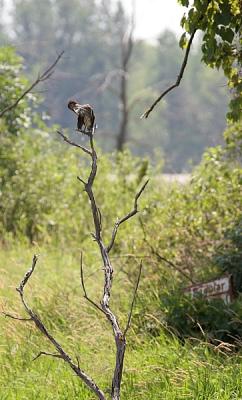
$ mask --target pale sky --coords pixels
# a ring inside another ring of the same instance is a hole
[[[176,0],[136,0],[136,23],[135,36],[138,38],[152,40],[156,39],[159,34],[165,29],[167,28],[174,31],[178,35],[182,34],[182,29],[180,26],[180,21],[183,14],[187,9],[179,5]],[[121,0],[128,11],[130,11],[132,7],[133,0]],[[3,17],[8,18],[8,13],[11,8],[12,0],[5,0],[5,4],[7,7],[7,11],[5,16]]]
[[[178,4],[176,0],[136,0],[136,26],[135,37],[142,38],[151,40],[156,38],[164,29],[168,28],[174,31],[179,35],[182,33],[182,29],[180,26],[180,21],[184,12],[186,9]],[[130,10],[132,5],[132,0],[122,0],[124,5],[127,10]]]

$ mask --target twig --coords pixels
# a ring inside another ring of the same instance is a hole
[[[185,54],[181,68],[177,78],[176,82],[164,91],[161,94],[146,111],[142,114],[140,118],[142,119],[144,118],[148,118],[149,114],[152,112],[156,105],[160,102],[163,97],[175,88],[179,86],[183,76],[187,63],[190,51],[191,46],[197,29],[194,29],[189,39]]]
[[[81,251],[80,267],[81,283],[84,294],[84,298],[88,301],[96,308],[100,311],[105,314],[102,308],[92,300],[88,297],[87,292],[85,286],[84,276],[83,269],[83,255]]]
[[[38,75],[38,76],[34,82],[26,89],[16,101],[5,108],[0,112],[0,118],[7,112],[15,108],[24,97],[37,85],[41,82],[43,82],[48,79],[50,78],[54,71],[54,68],[57,64],[63,55],[64,53],[64,51],[62,51],[57,57],[55,60],[42,74]]]
[[[114,244],[115,240],[118,230],[119,226],[130,218],[137,214],[138,210],[138,200],[142,193],[145,189],[146,185],[148,184],[149,180],[147,180],[141,188],[139,192],[136,194],[134,202],[134,207],[132,211],[130,212],[124,217],[116,222],[114,228],[113,227],[112,237],[110,243],[107,247],[107,252],[109,253],[112,248]]]
[[[87,184],[83,179],[78,176],[77,175],[77,179],[84,185],[84,188]]]
[[[131,306],[127,323],[126,327],[124,331],[124,335],[125,337],[130,327],[131,323],[132,316],[133,310],[134,305],[137,293],[138,288],[139,286],[140,280],[142,269],[142,261],[141,261],[139,269],[139,271],[136,284],[134,291],[133,298],[131,305]]]
[[[26,272],[21,282],[20,283],[19,287],[16,288],[16,290],[20,293],[21,297],[23,297],[23,293],[24,287],[28,281],[34,271],[35,268],[38,260],[38,255],[34,255],[32,262],[31,268]]]
[[[163,256],[161,256],[159,252],[156,250],[155,249],[148,240],[147,237],[143,222],[141,218],[139,218],[139,220],[143,233],[145,243],[150,247],[152,254],[154,254],[159,261],[163,261],[165,262],[175,270],[185,277],[187,279],[193,284],[197,284],[196,283],[187,273],[183,271],[183,269],[174,264],[174,263]]]
[[[188,280],[193,284],[196,284],[196,282],[181,268],[176,265],[171,261],[167,259],[163,256],[160,255],[153,247],[154,246],[150,246],[153,254],[156,256],[159,261],[163,261],[169,265],[175,270],[185,277]]]
[[[148,118],[149,114],[152,112],[155,107],[161,100],[167,94],[175,88],[179,86],[183,76],[187,63],[191,47],[194,37],[196,33],[199,28],[196,26],[192,32],[188,42],[183,61],[177,79],[174,84],[173,84],[164,91],[161,94],[146,111],[142,114],[140,118],[142,119],[144,118]],[[197,24],[203,19],[205,15],[205,10],[200,16],[198,20]],[[209,4],[212,0],[208,0],[206,8],[207,9]]]
[[[23,321],[25,322],[30,321],[32,322],[32,318],[27,318],[17,317],[12,315],[8,313],[3,312],[3,315],[6,317],[16,320]]]
[[[37,360],[40,356],[44,355],[49,356],[56,358],[60,358],[63,359],[63,357],[59,354],[54,353],[50,353],[42,351],[38,353],[36,357],[34,357],[32,361],[33,361]]]

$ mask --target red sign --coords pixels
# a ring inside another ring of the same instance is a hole
[[[232,277],[230,276],[225,276],[208,282],[195,285],[188,287],[184,290],[186,294],[187,293],[190,294],[192,298],[197,294],[199,293],[206,297],[207,298],[219,298],[223,299],[225,303],[229,303],[231,302],[233,298],[233,294]]]

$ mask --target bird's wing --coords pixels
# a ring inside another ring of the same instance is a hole
[[[82,110],[86,116],[90,119],[91,123],[93,124],[95,120],[95,116],[92,108],[89,104],[86,104],[82,106]]]
[[[84,123],[84,117],[81,112],[80,114],[79,112],[78,117],[78,121],[77,126],[79,130],[81,130]]]

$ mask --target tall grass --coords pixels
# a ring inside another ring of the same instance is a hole
[[[33,251],[41,254],[40,262],[33,278],[26,290],[26,296],[33,309],[39,313],[51,331],[73,358],[79,357],[81,366],[104,388],[108,396],[114,363],[114,346],[110,328],[103,317],[94,310],[83,300],[79,282],[79,255],[78,249],[60,251],[52,248],[46,250],[14,245],[14,249],[2,249],[0,258],[1,282],[1,309],[20,315],[24,315],[15,287],[31,262]],[[242,378],[241,353],[232,354],[218,349],[206,343],[187,341],[182,344],[178,339],[163,332],[156,338],[136,332],[135,327],[130,331],[126,356],[122,392],[122,399],[170,400],[195,399],[213,400],[220,399],[226,400],[241,399],[242,395],[241,376]],[[61,360],[44,357],[33,360],[40,350],[53,351],[45,339],[31,324],[12,320],[2,316],[0,322],[1,326],[0,347],[0,400],[44,400],[95,399],[93,395]],[[114,285],[112,306],[121,314],[121,320],[124,324],[130,298],[126,293],[131,292],[130,284],[120,272]],[[100,265],[91,258],[85,266],[88,290],[97,300],[102,286],[102,272],[100,275]],[[121,299],[119,293],[121,289]]]

